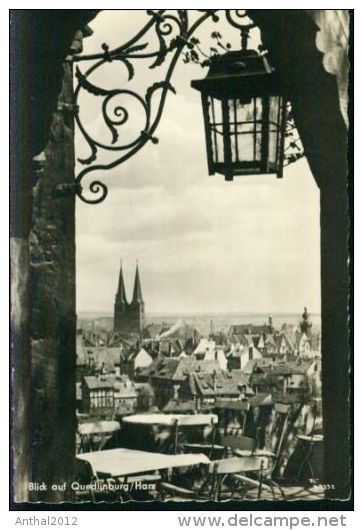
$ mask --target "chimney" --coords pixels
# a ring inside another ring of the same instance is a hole
[[[179,397],[179,393],[180,385],[175,385],[173,386],[174,394],[173,399],[177,401],[178,401]]]
[[[213,382],[213,389],[215,392],[216,388],[216,370],[213,370],[212,378]]]

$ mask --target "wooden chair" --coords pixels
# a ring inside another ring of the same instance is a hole
[[[221,431],[218,436],[222,436],[228,434],[243,435],[245,430],[247,415],[249,408],[248,402],[242,401],[236,401],[224,399],[217,399],[214,405],[214,409],[217,411],[223,411],[224,421],[220,424],[212,423],[212,430],[210,442],[191,443],[185,443],[183,446],[186,451],[197,452],[202,452],[208,456],[212,460],[221,458],[225,452],[225,445],[215,442],[218,434],[218,426],[219,424]],[[242,416],[242,420],[239,426],[231,427],[228,424],[228,412],[239,412]]]
[[[212,419],[211,424],[211,438],[209,442],[205,442],[193,443],[187,442],[183,444],[184,451],[188,452],[197,453],[201,453],[206,454],[207,457],[212,460],[217,457],[220,457],[224,451],[224,447],[216,443],[217,427],[218,423],[214,423]]]
[[[239,498],[243,499],[249,489],[257,487],[258,492],[257,497],[260,498],[263,487],[263,475],[266,463],[266,457],[251,455],[244,457],[233,457],[215,461],[209,465],[210,485],[208,489],[209,496],[212,500],[221,501],[224,494],[230,499],[233,499],[235,493],[239,488]],[[249,478],[245,473],[258,473],[258,481]],[[228,487],[223,488],[228,483]]]
[[[104,448],[106,444],[120,429],[119,423],[115,421],[90,421],[78,425],[76,449],[77,454],[85,452],[100,451]]]
[[[94,475],[91,464],[87,461],[76,458],[76,471],[75,475],[76,481],[81,487],[80,489],[75,491],[76,502],[95,502],[100,501],[105,499],[105,493],[98,491],[98,486],[102,486],[105,482],[104,480]],[[87,488],[89,489],[83,489],[84,486],[90,486],[95,485],[95,489]]]
[[[229,463],[231,468],[236,465],[240,469],[235,472],[230,471],[226,472],[226,476],[231,474],[234,481],[243,484],[246,490],[256,488],[258,492],[257,497],[261,497],[262,490],[270,491],[274,499],[276,497],[275,490],[275,486],[279,491],[284,499],[284,494],[279,485],[272,481],[271,476],[273,472],[276,461],[276,456],[273,452],[263,449],[257,449],[255,440],[247,437],[226,435],[222,438],[220,443],[225,449],[225,459],[219,461],[219,470],[217,474],[221,474],[225,468],[228,469]],[[221,485],[224,483],[222,479]]]
[[[277,435],[276,443],[273,449],[276,455],[276,459],[273,474],[276,479],[279,471],[279,465],[281,461],[282,453],[284,446],[288,433],[289,418],[291,410],[291,405],[282,403],[276,403],[274,407],[275,411],[275,422],[280,422],[281,426]]]
[[[122,489],[119,493],[119,498],[121,502],[130,500],[139,501],[155,500],[160,497],[161,483],[162,478],[160,472],[151,472],[149,473],[145,473],[141,475],[131,475],[123,477],[119,477],[117,480],[118,484],[119,484],[130,489]],[[142,489],[138,489],[138,484],[142,485]]]
[[[247,415],[251,405],[246,401],[237,401],[222,399],[218,399],[215,404],[215,408],[220,411],[223,411],[224,418],[223,425],[223,435],[244,435],[246,427]],[[233,426],[229,425],[228,421],[228,417],[231,413],[239,413],[243,417],[238,426]]]

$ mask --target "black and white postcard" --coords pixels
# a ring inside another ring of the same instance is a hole
[[[349,142],[352,96],[352,51],[349,47],[354,15],[347,10],[262,9],[36,10],[10,9],[11,161],[11,486],[13,507],[26,505],[35,510],[44,504],[116,509],[150,509],[150,505],[202,509],[218,506],[279,506],[325,508],[338,501],[343,508],[352,502],[351,395],[352,345],[350,307],[352,181]]]

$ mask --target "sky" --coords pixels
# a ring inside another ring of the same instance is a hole
[[[76,217],[77,235],[77,312],[96,311],[106,314],[112,313],[121,257],[127,292],[131,298],[136,263],[138,259],[146,312],[173,313],[300,313],[305,305],[311,313],[320,313],[320,253],[319,192],[305,158],[285,168],[283,180],[268,176],[237,177],[233,182],[225,182],[221,175],[208,176],[200,95],[190,87],[191,79],[204,77],[207,73],[198,65],[184,64],[180,59],[171,81],[178,94],[169,94],[161,121],[155,134],[160,141],[156,146],[150,142],[132,158],[112,170],[96,172],[93,177],[105,181],[109,190],[106,200],[98,205],[87,205],[78,200]],[[94,34],[84,41],[84,53],[99,52],[101,43],[107,42],[111,49],[121,44],[138,31],[148,18],[143,11],[125,11],[101,12],[91,24]],[[164,78],[165,66],[149,70],[147,61],[134,61],[135,79],[129,84],[123,64],[110,64],[92,78],[94,83],[109,88],[130,87],[143,95],[149,85]],[[110,134],[102,121],[100,110],[102,98],[87,95],[80,102],[80,111],[90,133],[105,141],[109,140]],[[239,35],[221,20],[220,24],[207,23],[195,34],[207,49],[211,32],[219,30],[227,42],[238,43]],[[130,119],[120,130],[120,139],[132,138],[143,126],[143,116],[139,106],[129,100]],[[76,137],[76,155],[82,157],[90,153],[79,133]],[[80,63],[81,70],[85,71],[86,63]]]

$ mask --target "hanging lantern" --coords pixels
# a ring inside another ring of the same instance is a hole
[[[270,65],[266,56],[251,50],[243,50],[230,52],[212,59],[206,79],[192,81],[191,86],[201,92],[205,130],[209,174],[222,173],[227,181],[233,180],[234,176],[262,174],[275,174],[281,179],[283,170],[286,114],[286,99],[279,93],[275,70]]]

